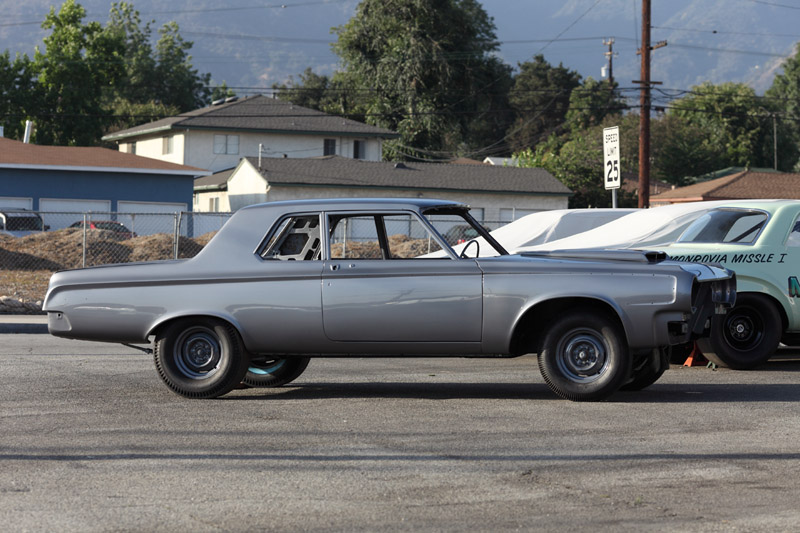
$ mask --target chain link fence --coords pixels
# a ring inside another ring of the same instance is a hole
[[[32,313],[40,311],[50,277],[55,271],[108,264],[189,258],[195,256],[227,221],[233,213],[124,213],[40,212],[24,211],[25,219],[12,220],[11,215],[0,221],[0,313]],[[454,222],[446,226],[444,235],[449,244],[458,244],[475,236],[473,228]],[[486,226],[491,229],[501,226],[504,222],[486,222]],[[357,226],[350,238],[359,240]]]
[[[50,277],[54,271],[107,264],[187,258],[197,254],[230,217],[232,213],[121,213],[39,212],[25,211],[25,219],[15,219],[13,213],[8,213],[0,226],[0,312],[31,312],[39,309]]]

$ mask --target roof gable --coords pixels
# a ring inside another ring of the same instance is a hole
[[[396,138],[400,136],[390,130],[369,125],[353,120],[328,114],[262,95],[255,95],[207,107],[116,132],[103,137],[104,140],[121,140],[173,129],[206,129],[246,132],[263,132],[297,134],[320,134],[365,137]]]

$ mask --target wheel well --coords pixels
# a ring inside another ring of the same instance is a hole
[[[583,311],[596,311],[614,319],[625,332],[621,321],[615,309],[606,302],[591,298],[571,297],[545,301],[537,304],[528,309],[518,321],[513,332],[510,349],[513,354],[518,355],[529,353],[539,353],[541,348],[541,342],[546,331],[553,319],[574,308],[579,308]]]
[[[148,337],[153,336],[157,336],[166,328],[178,321],[196,319],[214,319],[225,323],[235,330],[241,339],[241,333],[236,325],[226,318],[211,314],[197,314],[195,315],[183,315],[171,317],[159,323],[150,330]]]

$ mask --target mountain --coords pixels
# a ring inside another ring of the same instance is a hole
[[[154,30],[170,20],[178,21],[183,37],[194,42],[193,63],[200,72],[210,72],[214,83],[225,82],[240,94],[260,92],[310,67],[323,75],[335,71],[338,59],[329,49],[335,37],[330,28],[344,24],[354,13],[359,0],[277,0],[259,5],[252,0],[229,0],[224,6],[208,0],[175,0],[168,4],[154,0],[139,0],[133,3],[145,20],[155,19]],[[662,90],[684,90],[705,80],[717,83],[732,81],[748,83],[760,93],[769,87],[783,60],[794,53],[794,44],[800,40],[800,1],[764,2],[752,0],[654,0],[652,11],[652,43],[665,39],[668,45],[653,52],[652,79],[663,82]],[[603,38],[614,37],[614,77],[622,87],[633,88],[632,80],[639,79],[639,58],[636,54],[641,31],[641,2],[628,0],[483,0],[484,7],[495,21],[503,59],[514,67],[541,52],[550,63],[561,64],[586,76],[598,77],[605,62]],[[51,7],[51,0],[28,0],[24,2],[3,2],[4,19],[0,23],[0,50],[31,55],[47,33],[39,25]],[[106,0],[83,0],[89,20],[107,21],[110,3]]]

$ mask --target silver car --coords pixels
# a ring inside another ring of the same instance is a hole
[[[341,199],[267,203],[240,209],[197,256],[187,260],[106,266],[54,273],[44,304],[51,334],[70,338],[136,344],[152,343],[156,367],[162,380],[174,393],[193,398],[216,398],[239,386],[278,386],[294,380],[303,372],[312,356],[434,356],[513,357],[536,352],[543,379],[557,395],[572,400],[602,400],[622,388],[637,390],[654,383],[669,365],[668,347],[708,334],[710,319],[735,303],[735,277],[730,271],[712,266],[668,262],[663,254],[633,251],[508,254],[469,213],[468,205],[423,199]],[[480,237],[463,244],[457,254],[444,237],[450,227],[470,225]],[[481,257],[480,246],[493,246],[497,256]]]

